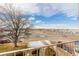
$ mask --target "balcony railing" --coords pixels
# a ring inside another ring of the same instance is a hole
[[[38,47],[30,48],[23,49],[19,50],[12,51],[0,53],[0,56],[76,56],[77,55],[75,50],[77,50],[75,49],[79,47],[75,45],[75,41],[72,42],[60,43],[59,43],[48,45]],[[49,49],[48,50],[48,48],[49,48]]]

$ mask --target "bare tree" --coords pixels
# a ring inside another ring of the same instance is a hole
[[[21,14],[23,14],[21,9],[19,8],[14,8],[16,7],[11,4],[7,4],[3,6],[0,6],[0,20],[4,22],[4,23],[3,27],[9,30],[9,32],[7,36],[6,37],[10,38],[13,42],[15,47],[17,47],[18,40],[19,40],[22,35],[24,37],[28,31],[26,30],[29,29],[31,26],[31,22],[27,19],[21,16],[24,16]]]

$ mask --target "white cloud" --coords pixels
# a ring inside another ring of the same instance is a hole
[[[42,23],[42,20],[36,20],[35,23]]]
[[[78,26],[71,26],[64,24],[54,24],[48,25],[44,24],[46,25],[37,25],[33,27],[35,28],[39,29],[37,28],[49,29],[78,29]]]
[[[68,16],[78,16],[78,4],[76,3],[67,3],[65,4],[60,4],[62,5],[60,9],[60,10]]]
[[[40,3],[42,4],[34,3],[16,3],[12,5],[16,6],[16,9],[18,6],[19,9],[23,9],[24,13],[27,12],[31,13],[35,13],[40,14],[46,16],[50,16],[55,14],[59,12],[61,12],[67,15],[68,16],[77,16],[78,14],[78,4],[76,3]],[[0,5],[4,5],[5,4],[0,4]]]
[[[34,17],[30,17],[29,20],[33,20],[32,21],[36,19]]]
[[[35,13],[40,14],[47,17],[48,15],[48,17],[53,15],[59,12],[61,12],[65,14],[70,17],[71,16],[77,16],[78,14],[77,15],[78,11],[77,7],[78,9],[78,4],[76,3],[48,3],[50,4],[46,3],[42,3],[40,4],[34,3],[22,3],[18,4],[15,4],[15,6],[17,6],[24,10],[24,12]]]
[[[37,13],[39,12],[39,10],[37,6],[35,5],[37,4],[31,3],[18,3],[14,4],[15,6],[21,8],[24,12]]]
[[[43,25],[47,24],[43,21],[41,20],[36,20],[35,22],[35,26],[36,24],[39,25],[37,24]]]
[[[77,17],[72,18],[70,20],[78,21],[76,20],[78,20]]]
[[[47,15],[47,16],[50,16],[55,14],[59,12],[61,12],[67,15],[69,18],[70,16],[77,16],[78,15],[78,4],[75,4],[75,3],[58,3],[58,4],[57,3],[56,4],[47,4],[47,5],[44,5],[44,7],[42,8],[42,5],[41,5],[42,10],[41,11],[43,15]],[[42,12],[43,11],[43,12]]]
[[[44,16],[49,17],[59,12],[59,8],[58,10],[57,6],[58,8],[57,4],[50,4],[46,3],[48,4],[44,3],[46,4],[42,3],[44,4],[40,4],[36,5],[38,6],[40,10],[40,14],[42,14]]]

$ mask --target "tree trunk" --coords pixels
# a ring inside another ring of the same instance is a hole
[[[14,42],[14,47],[18,47],[17,42]]]
[[[14,47],[18,47],[17,43],[18,39],[16,38],[14,42]]]

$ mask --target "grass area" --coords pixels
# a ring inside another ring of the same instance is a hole
[[[23,43],[18,43],[18,47],[14,47],[14,44],[12,43],[6,43],[4,44],[0,44],[0,52],[4,52],[16,50],[27,48],[27,44]]]

